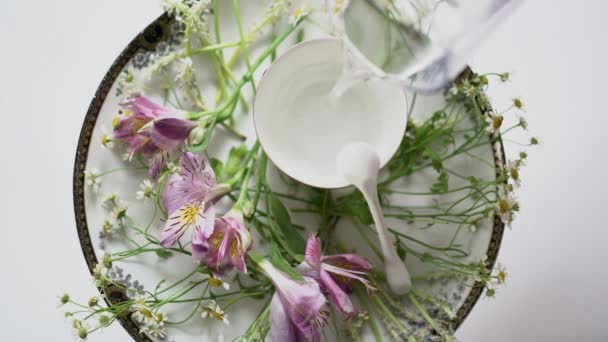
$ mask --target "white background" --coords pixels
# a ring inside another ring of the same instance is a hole
[[[457,334],[462,341],[608,341],[608,268],[605,260],[608,237],[606,221],[608,181],[605,133],[608,122],[606,110],[607,90],[608,1],[600,0],[528,0],[476,55],[472,65],[481,72],[509,70],[515,75],[510,84],[492,89],[490,93],[497,103],[505,103],[514,96],[523,97],[530,127],[542,140],[542,146],[531,153],[529,166],[523,173],[524,187],[520,194],[522,211],[512,230],[506,233],[499,258],[509,269],[508,286],[501,290],[496,300],[481,300]],[[64,1],[35,0],[3,1],[0,11],[0,211],[2,218],[0,229],[0,339],[4,341],[69,341],[74,339],[56,304],[56,296],[65,288],[74,296],[85,298],[94,293],[77,238],[72,205],[72,169],[78,135],[88,105],[105,72],[124,46],[161,11],[157,1],[144,0]],[[117,325],[93,337],[91,341],[129,341],[128,335]]]

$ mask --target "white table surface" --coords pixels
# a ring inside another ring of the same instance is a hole
[[[478,71],[511,71],[514,77],[509,85],[491,88],[490,95],[502,104],[515,96],[523,97],[530,127],[542,140],[542,146],[530,154],[529,166],[523,171],[524,187],[519,196],[523,208],[512,230],[506,232],[499,258],[509,269],[508,287],[502,289],[495,300],[481,300],[457,334],[462,341],[608,341],[608,269],[606,261],[608,199],[608,157],[605,139],[608,122],[606,110],[608,70],[607,62],[608,2],[601,0],[528,0],[476,55],[472,63]],[[161,12],[157,1],[144,0],[64,1],[32,0],[26,1],[4,0],[0,12],[0,150],[0,211],[3,223],[0,229],[0,339],[4,341],[74,341],[67,322],[56,308],[57,295],[65,288],[75,297],[85,298],[94,293],[77,238],[72,205],[72,167],[80,127],[91,98],[108,67],[131,38]],[[90,341],[129,341],[128,335],[117,325],[91,337]]]

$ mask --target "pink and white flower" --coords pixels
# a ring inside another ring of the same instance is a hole
[[[136,152],[153,159],[150,169],[150,177],[156,180],[166,160],[167,153],[175,151],[184,142],[192,128],[196,126],[194,122],[180,118],[180,112],[163,107],[136,93],[119,105],[125,110],[125,114],[116,124],[114,130],[114,139],[128,143],[130,151],[130,159]]]
[[[214,203],[222,196],[229,191],[229,186],[222,184],[217,184],[214,172],[207,160],[190,152],[185,152],[180,159],[180,172],[171,174],[166,181],[161,197],[163,205],[168,215],[168,219],[164,229],[161,234],[161,245],[165,247],[174,245],[188,230],[192,230],[192,245],[205,245],[214,230],[215,212]]]
[[[276,268],[267,260],[257,263],[275,287],[276,291],[272,299],[270,310],[270,332],[274,341],[291,342],[309,341],[316,342],[320,341],[321,332],[327,321],[328,314],[325,307],[326,300],[318,284],[314,279],[305,276],[303,281],[295,280]]]
[[[215,223],[213,227],[213,231],[207,240],[203,236],[195,241],[204,241],[204,244],[192,243],[192,254],[195,260],[203,262],[214,274],[221,275],[234,268],[241,272],[246,273],[246,269],[245,256],[251,247],[252,239],[250,233],[245,225],[242,213],[236,210],[231,210],[225,216],[215,219]]]
[[[343,254],[323,256],[321,249],[321,240],[310,234],[307,242],[304,262],[297,267],[297,271],[304,275],[315,279],[320,285],[322,289],[328,296],[330,301],[335,308],[349,318],[355,315],[356,311],[348,295],[352,290],[352,286],[355,281],[362,283],[369,291],[374,290],[373,286],[365,277],[371,271],[371,264],[362,256],[355,254]]]

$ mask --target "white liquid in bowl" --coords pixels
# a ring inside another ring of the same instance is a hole
[[[295,179],[314,186],[326,188],[344,187],[349,184],[337,169],[336,160],[339,152],[347,143],[364,142],[374,147],[380,155],[382,164],[386,163],[398,147],[405,129],[406,113],[406,101],[403,92],[379,80],[360,83],[347,90],[340,98],[330,100],[329,94],[342,70],[342,47],[336,39],[305,43],[293,49],[303,49],[297,61],[294,56],[299,51],[290,51],[270,68],[260,85],[255,104],[256,127],[260,140],[270,159],[281,169]]]

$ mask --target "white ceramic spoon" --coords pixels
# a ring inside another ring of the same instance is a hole
[[[406,267],[399,257],[395,250],[390,238],[384,222],[384,216],[379,201],[377,190],[378,175],[380,166],[380,160],[378,154],[370,145],[365,143],[356,142],[348,144],[341,149],[337,160],[338,168],[346,180],[352,184],[361,191],[371,211],[378,234],[384,258],[385,272],[390,289],[397,295],[402,295],[409,292],[412,284],[410,275]]]

